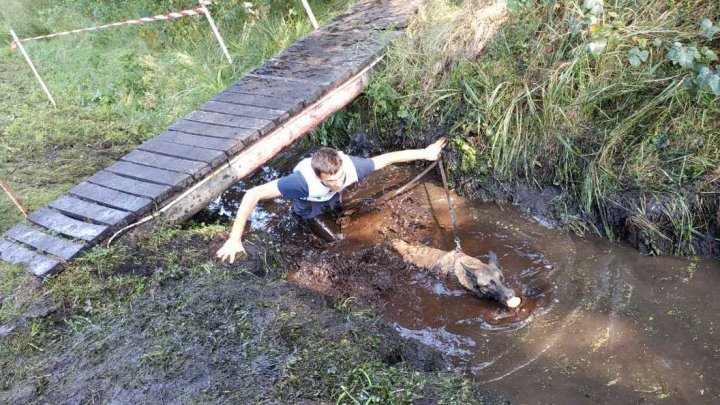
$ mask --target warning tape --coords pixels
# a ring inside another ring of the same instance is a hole
[[[149,17],[145,17],[97,26],[50,34],[23,38],[18,40],[22,42],[39,39],[45,39],[60,36],[64,36],[82,32],[97,30],[110,27],[134,25],[149,22],[164,20],[169,20],[189,16],[204,14],[206,11],[205,7],[214,3],[215,0],[200,0],[199,4],[203,7],[190,9],[159,15]],[[14,39],[11,43],[11,49],[15,50],[17,45]]]

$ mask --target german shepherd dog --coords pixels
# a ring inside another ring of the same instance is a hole
[[[521,301],[512,288],[507,287],[495,253],[490,252],[488,265],[480,260],[458,251],[452,251],[448,252],[429,247],[411,245],[401,240],[397,239],[392,241],[392,246],[402,257],[405,262],[427,269],[443,276],[453,273],[462,286],[481,298],[490,297],[511,308],[517,307]]]

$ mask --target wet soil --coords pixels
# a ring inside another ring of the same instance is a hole
[[[450,251],[454,246],[444,190],[430,178],[395,199],[383,203],[377,198],[413,177],[419,170],[409,166],[379,171],[343,196],[349,213],[338,221],[345,236],[341,242],[324,245],[301,229],[292,231],[290,253],[296,257],[288,280],[321,293],[330,305],[374,310],[408,342],[419,343],[445,354],[457,368],[470,374],[479,388],[495,391],[518,403],[674,403],[712,403],[720,400],[720,337],[718,333],[720,302],[712,297],[720,285],[720,264],[707,259],[654,258],[644,257],[631,247],[595,238],[580,238],[555,228],[542,218],[526,216],[514,208],[473,202],[452,194],[464,253],[486,260],[489,251],[496,252],[508,282],[524,300],[518,310],[509,310],[494,301],[479,299],[461,288],[452,277],[442,277],[404,263],[389,245],[393,238]],[[273,221],[259,225],[274,228]],[[288,223],[276,217],[275,223]]]

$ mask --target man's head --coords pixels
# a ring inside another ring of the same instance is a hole
[[[345,170],[342,166],[342,159],[338,151],[331,148],[323,147],[316,151],[311,158],[311,166],[314,172],[325,186],[334,191],[339,192],[345,182],[346,176]]]

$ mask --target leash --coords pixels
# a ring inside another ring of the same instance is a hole
[[[441,157],[438,161],[439,166],[445,192],[450,215],[451,221],[453,227],[454,237],[454,241],[456,246],[455,250],[459,253],[462,249],[461,248],[459,234],[457,226],[451,197],[449,193],[446,175]]]

